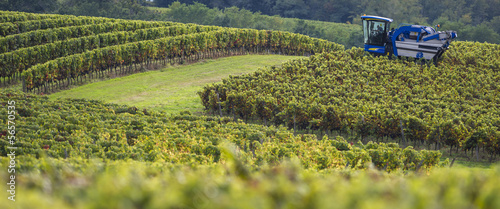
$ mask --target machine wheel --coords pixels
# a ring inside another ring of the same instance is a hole
[[[392,44],[388,44],[388,46],[387,44],[385,48],[386,54],[387,54],[389,59],[391,60],[393,56],[393,48]]]
[[[436,66],[437,66],[438,59],[441,57],[445,50],[446,49],[438,48],[438,53],[433,57],[433,61]]]

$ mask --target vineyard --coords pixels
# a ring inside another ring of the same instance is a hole
[[[498,86],[500,79],[500,45],[463,42],[455,42],[438,65],[423,65],[413,62],[388,60],[387,58],[365,56],[361,48],[316,55],[306,59],[294,60],[284,64],[280,67],[271,67],[248,75],[236,76],[225,79],[223,83],[206,86],[199,94],[206,109],[212,112],[222,112],[228,116],[246,119],[254,118],[277,125],[285,125],[290,128],[323,132],[354,133],[362,139],[374,135],[378,140],[399,138],[401,143],[411,143],[416,146],[439,149],[443,146],[451,147],[450,152],[462,150],[472,155],[481,151],[489,155],[491,161],[500,154],[500,90]]]
[[[257,167],[267,164],[275,164],[286,158],[297,156],[306,168],[322,169],[343,167],[364,168],[371,162],[381,169],[390,170],[415,170],[421,167],[427,169],[438,165],[441,153],[434,151],[415,151],[410,147],[403,149],[396,144],[374,144],[374,143],[351,145],[342,138],[317,140],[315,135],[307,135],[295,136],[283,127],[277,128],[234,122],[229,118],[221,118],[194,116],[187,114],[170,117],[163,113],[137,109],[133,107],[110,104],[89,100],[49,100],[45,97],[13,92],[3,92],[2,101],[15,100],[19,104],[16,109],[19,115],[16,128],[23,131],[16,134],[18,141],[14,146],[21,147],[17,154],[31,156],[38,158],[46,155],[56,158],[97,158],[115,160],[165,161],[175,163],[202,165],[220,162],[221,145],[228,143],[235,145],[239,151],[239,157],[247,164]],[[2,147],[0,151],[3,157],[8,153],[8,140],[1,139]],[[1,134],[6,136],[8,131],[4,130]],[[1,114],[7,115],[5,108]],[[7,123],[4,117],[2,122]]]
[[[88,207],[110,207],[114,204],[126,204],[119,199],[131,196],[118,187],[112,191],[122,191],[114,197],[104,190],[98,202],[90,201],[92,190],[111,176],[122,176],[127,179],[132,176],[141,183],[128,180],[119,184],[125,187],[135,187],[139,195],[133,198],[140,202],[132,204],[150,208],[157,201],[148,196],[155,192],[173,192],[177,187],[183,187],[183,182],[176,186],[152,187],[150,192],[141,189],[147,182],[166,181],[172,183],[170,178],[194,178],[193,186],[206,187],[195,176],[213,176],[212,180],[221,178],[230,180],[220,173],[227,172],[234,181],[212,183],[221,186],[221,195],[235,194],[223,186],[236,187],[262,182],[262,186],[254,188],[256,192],[262,190],[275,178],[302,178],[302,173],[322,171],[326,173],[344,170],[348,174],[357,170],[370,170],[384,178],[389,171],[396,178],[408,172],[427,173],[433,168],[444,166],[448,162],[440,162],[441,153],[436,151],[417,151],[409,147],[403,149],[393,143],[352,144],[339,137],[331,139],[325,136],[322,140],[317,140],[315,135],[295,135],[284,127],[271,127],[235,122],[230,118],[195,116],[185,113],[174,116],[148,110],[90,100],[72,99],[50,100],[45,96],[2,90],[2,101],[16,101],[17,116],[16,121],[16,144],[9,144],[5,138],[0,139],[2,157],[8,154],[8,146],[17,146],[16,159],[21,163],[17,171],[23,179],[18,187],[26,189],[30,202],[23,200],[21,208],[30,208],[38,199],[50,196],[51,202],[42,201],[44,207],[72,208],[81,205]],[[177,200],[167,205],[188,204],[192,201],[189,194],[176,194]],[[268,192],[279,192],[295,185],[291,179],[287,186],[279,185]],[[280,195],[275,201],[287,201],[290,197]],[[2,158],[1,165],[8,165],[8,158]],[[313,176],[311,180],[322,182],[322,178]],[[5,137],[11,130],[4,130],[0,134]],[[288,159],[293,159],[293,166],[289,168]],[[1,170],[0,176],[7,176],[6,170]],[[39,178],[34,178],[38,172],[45,173]],[[4,107],[1,115],[8,115]],[[292,171],[278,171],[279,167]],[[9,205],[2,199],[0,205]],[[40,180],[49,184],[39,185]],[[8,120],[2,116],[2,123]],[[138,177],[134,172],[141,172]],[[207,204],[213,200],[206,199]],[[248,191],[242,191],[241,196]]]
[[[2,61],[0,75],[3,79],[3,85],[19,79],[23,84],[23,91],[48,92],[65,87],[82,79],[88,79],[94,75],[133,73],[152,63],[181,63],[236,54],[257,53],[268,53],[302,55],[310,55],[326,51],[342,50],[343,46],[326,41],[292,33],[276,31],[263,31],[247,29],[236,29],[165,22],[154,22],[121,20],[105,18],[62,16],[48,16],[44,19],[22,21],[30,16],[19,12],[16,14],[7,14],[4,19],[14,21],[0,23],[0,30],[2,47],[0,57]],[[10,17],[16,15],[20,18]]]
[[[345,50],[342,45],[289,32],[218,27],[175,23],[0,11],[0,83],[5,89],[0,90],[1,118],[0,137],[0,178],[7,180],[13,175],[6,168],[14,162],[17,202],[0,199],[0,208],[332,208],[500,208],[499,166],[483,170],[449,168],[454,163],[442,157],[441,147],[449,147],[451,152],[463,152],[472,157],[486,156],[492,162],[500,153],[500,45],[465,42],[455,42],[436,65],[366,55],[360,48]],[[308,56],[248,74],[233,76],[203,88],[198,94],[208,114],[200,115],[184,111],[175,114],[88,99],[49,99],[45,94],[66,89],[87,80],[138,73],[154,66],[190,63],[202,60],[242,54],[271,54]],[[11,90],[12,86],[20,87],[23,91]],[[15,146],[15,160],[11,158],[12,150]],[[15,114],[9,113],[14,104]]]

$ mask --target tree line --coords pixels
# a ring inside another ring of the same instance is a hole
[[[448,30],[455,30],[459,32],[459,40],[476,41],[494,43],[500,43],[500,0],[461,0],[457,1],[445,0],[422,0],[418,1],[402,0],[355,0],[351,1],[343,0],[277,0],[255,1],[244,0],[234,1],[206,0],[154,0],[156,6],[172,8],[178,2],[188,5],[195,5],[199,2],[215,10],[225,11],[229,8],[241,8],[243,12],[253,12],[257,15],[263,14],[272,16],[277,15],[281,17],[323,21],[342,23],[350,23],[361,24],[360,15],[367,14],[389,17],[395,20],[394,28],[401,23],[405,23],[427,25],[433,26],[439,24],[443,26],[442,28]]]
[[[230,27],[289,31],[327,40],[342,44],[349,48],[353,46],[361,46],[362,37],[360,14],[370,14],[389,17],[395,19],[394,28],[400,23],[407,23],[433,26],[440,23],[443,30],[456,30],[459,34],[458,40],[476,41],[494,43],[500,43],[500,9],[500,0],[463,0],[459,1],[441,0],[434,1],[424,0],[413,2],[406,0],[402,1],[388,0],[369,1],[365,0],[348,1],[342,0],[302,0],[226,1],[200,0],[196,2],[191,0],[174,1],[170,0],[157,0],[153,1],[145,0],[64,0],[60,1],[50,0],[39,3],[32,0],[0,1],[0,9],[47,13],[99,16],[116,18],[183,22]],[[166,7],[155,9],[149,6]],[[335,23],[349,23],[347,24],[333,24]]]

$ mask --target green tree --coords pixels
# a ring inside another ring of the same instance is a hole
[[[49,13],[54,11],[58,6],[58,1],[56,0],[46,0],[42,1],[36,0],[0,0],[0,10],[4,10],[21,11],[25,12],[42,13]]]
[[[500,16],[495,16],[497,17],[491,18],[493,19],[488,22],[488,28],[490,28],[496,32],[498,34],[500,34]]]
[[[254,21],[253,22],[254,17],[253,13],[248,10],[244,9],[240,9],[236,7],[233,7],[235,6],[224,9],[224,13],[229,20],[229,27],[245,28],[249,28],[253,25]]]
[[[276,3],[273,8],[273,11],[278,14],[284,17],[290,17],[301,18],[305,19],[308,17],[309,9],[307,4],[302,0],[277,0]]]
[[[313,25],[307,23],[303,20],[301,19],[297,21],[297,24],[294,31],[296,33],[298,33],[306,35],[313,37],[322,37],[323,33],[324,33],[324,29],[317,28]]]

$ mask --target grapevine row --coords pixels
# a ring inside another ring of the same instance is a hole
[[[223,80],[222,84],[208,85],[199,94],[206,109],[213,112],[223,112],[234,117],[238,116],[245,119],[260,118],[264,123],[283,124],[291,128],[322,131],[352,132],[364,139],[369,136],[374,136],[380,139],[400,137],[401,142],[411,142],[416,146],[423,144],[438,149],[442,146],[459,149],[470,152],[471,156],[481,148],[492,158],[500,154],[500,89],[498,83],[500,76],[499,45],[457,42],[452,46],[438,66],[429,66],[400,61],[390,61],[382,57],[376,58],[363,55],[362,49],[355,49],[323,54],[306,59],[290,61],[279,67],[272,67],[248,75],[236,76]]]
[[[9,78],[25,70],[38,63],[44,63],[50,60],[74,54],[82,53],[86,51],[109,46],[124,44],[130,42],[135,42],[185,34],[211,31],[220,29],[219,27],[211,26],[201,26],[188,24],[186,25],[155,28],[139,29],[135,31],[123,32],[116,32],[106,33],[78,38],[64,40],[42,45],[38,45],[33,47],[24,48],[8,53],[0,54],[0,70],[0,77]]]
[[[28,13],[24,13],[22,14],[0,14],[0,23],[12,22],[10,23],[18,22],[34,20],[53,19],[60,18],[62,17],[62,15],[46,14],[38,14]]]
[[[177,23],[167,22],[139,21],[122,20],[122,21],[111,22],[99,24],[95,24],[76,26],[65,27],[42,30],[38,30],[20,34],[11,35],[4,37],[0,37],[0,53],[4,53],[27,47],[64,40],[71,38],[76,38],[103,33],[119,31],[133,31],[139,29],[158,27],[163,27],[175,25]]]
[[[135,65],[156,60],[166,61],[167,59],[180,58],[193,58],[197,59],[200,55],[213,57],[214,53],[228,54],[234,51],[259,52],[263,52],[300,55],[313,54],[328,51],[342,50],[343,46],[323,40],[312,38],[302,35],[276,31],[263,31],[248,29],[226,29],[209,32],[199,33],[131,43],[96,49],[88,52],[73,55],[60,58],[41,64],[36,65],[27,70],[22,73],[27,90],[29,91],[35,88],[45,87],[49,84],[59,85],[61,81],[73,79],[98,71],[103,71],[115,68],[119,66]]]
[[[13,15],[31,16],[33,16],[33,18],[36,18],[36,16],[51,16],[51,15],[55,17],[61,17],[72,16],[74,15],[70,15],[52,14],[48,14],[32,13],[26,12],[14,11],[0,10],[0,16]]]
[[[23,33],[36,30],[53,28],[73,26],[92,24],[97,24],[109,22],[115,22],[121,20],[115,19],[96,17],[88,17],[82,16],[84,17],[65,17],[54,19],[50,19],[34,20],[12,23],[8,22],[4,23],[0,23],[0,36],[6,36],[16,34]]]

